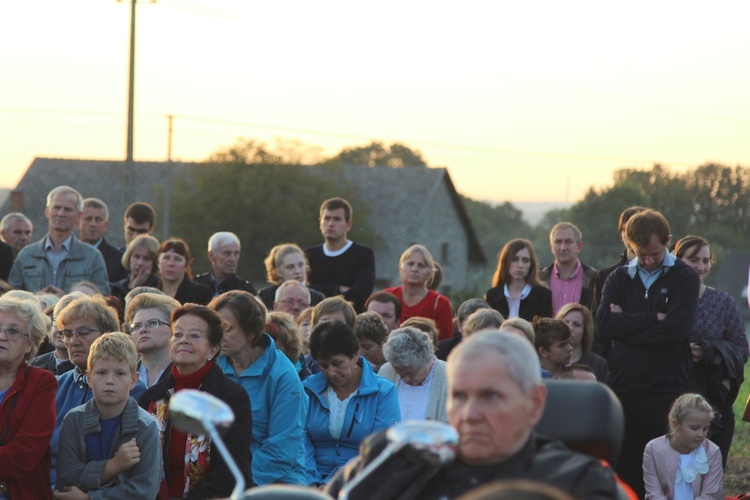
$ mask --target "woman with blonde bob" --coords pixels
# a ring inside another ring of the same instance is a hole
[[[267,274],[267,281],[272,284],[262,289],[258,294],[268,311],[273,310],[273,304],[278,286],[282,283],[289,280],[295,280],[307,286],[307,281],[310,269],[307,259],[302,249],[294,243],[287,243],[274,246],[264,260]],[[320,292],[308,287],[311,301],[309,305],[314,306],[326,297]]]
[[[571,356],[570,364],[582,364],[590,367],[596,376],[598,381],[606,383],[609,378],[609,370],[607,361],[603,358],[592,351],[595,332],[595,328],[592,313],[587,307],[577,303],[570,303],[563,306],[558,312],[556,319],[560,319],[566,322],[571,330],[571,344],[573,348],[573,352]]]
[[[538,274],[538,261],[532,243],[525,239],[514,239],[505,244],[498,256],[498,262],[492,283],[493,287],[486,292],[485,299],[490,306],[502,314],[504,318],[520,317],[531,322],[535,316],[546,317],[552,317],[553,313],[551,291],[540,280]]]
[[[157,239],[149,235],[144,234],[138,236],[129,243],[124,253],[121,261],[123,266],[128,272],[128,276],[125,278],[112,284],[112,294],[124,302],[126,296],[133,289],[140,286],[150,286],[155,287],[158,282],[158,270],[157,259],[159,248],[159,243]]]
[[[171,315],[174,310],[180,307],[180,303],[175,299],[162,294],[144,293],[138,295],[129,302],[127,310],[127,317],[132,319],[129,329],[136,347],[137,351],[141,358],[141,362],[138,372],[142,381],[149,387],[155,385],[171,363],[170,344],[172,333],[170,321]]]
[[[32,367],[26,363],[34,356],[50,325],[50,319],[43,314],[35,301],[1,297],[0,303],[0,498],[19,498],[52,499],[50,475],[50,442],[55,426],[55,396],[57,384],[54,374],[44,369]]]
[[[399,270],[402,286],[388,288],[384,290],[397,296],[402,304],[402,311],[399,323],[401,324],[408,319],[415,316],[433,319],[437,324],[440,340],[451,338],[453,334],[453,323],[451,303],[448,298],[428,288],[435,274],[435,262],[429,250],[424,245],[416,244],[411,246],[401,255],[399,263]]]

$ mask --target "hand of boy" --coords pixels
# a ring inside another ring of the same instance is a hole
[[[54,491],[53,498],[56,500],[89,500],[89,495],[78,488],[74,486],[65,488],[62,491],[58,490]]]
[[[101,478],[101,482],[105,483],[109,481],[121,472],[128,470],[134,465],[140,461],[140,452],[134,437],[131,440],[121,445],[113,458],[107,460],[103,469]]]
[[[112,460],[113,461],[118,473],[127,470],[140,461],[140,452],[134,437],[131,440],[121,445]]]

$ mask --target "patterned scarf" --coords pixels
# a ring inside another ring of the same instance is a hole
[[[184,486],[183,497],[196,488],[205,477],[210,469],[210,461],[211,441],[207,436],[187,434],[185,446],[184,479]],[[174,392],[170,390],[164,398],[151,402],[148,409],[157,421],[161,436],[163,450],[165,442],[165,435],[172,430],[168,425],[169,419],[169,401]],[[163,466],[159,498],[166,500],[169,496]]]

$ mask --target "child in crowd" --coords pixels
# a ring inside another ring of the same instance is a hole
[[[564,366],[570,363],[572,353],[573,349],[571,343],[571,331],[569,326],[563,320],[557,319],[535,317],[533,324],[535,335],[534,345],[539,356],[542,368],[546,370],[551,374],[553,378],[558,378]]]
[[[93,395],[92,400],[69,411],[63,420],[58,451],[58,470],[55,499],[100,498],[156,498],[159,491],[162,469],[160,434],[156,421],[128,395],[138,380],[136,349],[132,339],[124,333],[116,332],[102,335],[94,341],[89,351],[87,376]]]
[[[646,445],[643,461],[643,473],[647,499],[724,499],[722,482],[723,476],[721,452],[717,445],[707,439],[707,434],[713,415],[713,408],[700,394],[684,394],[673,403],[668,416],[670,430],[667,435],[654,439]]]

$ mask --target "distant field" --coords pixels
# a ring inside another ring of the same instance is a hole
[[[750,393],[750,363],[745,366],[745,380],[733,409],[736,415],[736,428],[724,478],[725,495],[732,496],[750,493],[750,423],[740,420]]]

